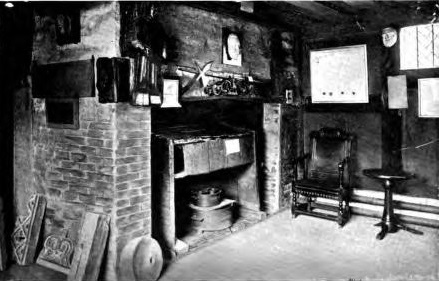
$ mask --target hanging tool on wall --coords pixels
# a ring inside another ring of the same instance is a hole
[[[186,92],[200,79],[203,87],[207,85],[208,79],[206,76],[207,71],[209,71],[213,63],[213,61],[208,61],[201,69],[197,62],[194,62],[198,71],[198,73],[194,75],[194,77],[183,87],[182,92],[184,94]]]

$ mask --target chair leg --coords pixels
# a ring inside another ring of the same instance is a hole
[[[295,211],[297,204],[297,193],[294,191],[292,191],[292,202],[291,206],[292,218],[296,218],[297,217],[297,213],[296,215]]]
[[[349,204],[349,200],[347,199],[345,199],[345,211],[344,209],[346,216],[346,222],[350,219],[351,215],[351,210]]]
[[[308,197],[307,200],[307,210],[308,212],[312,212],[312,197]]]
[[[341,194],[339,194],[338,199],[339,203],[338,210],[337,222],[339,226],[339,227],[343,227],[344,221],[344,217],[343,202],[343,198]]]

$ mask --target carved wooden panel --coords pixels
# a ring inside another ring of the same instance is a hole
[[[109,223],[110,217],[106,215],[87,212],[85,215],[80,234],[78,244],[76,245],[74,255],[72,260],[71,269],[68,276],[68,281],[82,281],[80,280],[89,281],[93,281],[98,279],[98,277],[107,240],[109,228]]]
[[[35,194],[30,199],[27,206],[29,214],[26,216],[19,216],[17,219],[15,228],[12,235],[12,243],[14,259],[16,260],[19,265],[27,265],[33,263],[43,218],[46,205],[46,200],[43,195]]]
[[[71,263],[71,258],[73,251],[74,247],[73,243],[70,239],[58,236],[59,235],[49,235],[46,239],[44,243],[44,247],[42,251],[41,251],[37,260],[37,263],[41,265],[63,273],[65,274],[69,274]]]

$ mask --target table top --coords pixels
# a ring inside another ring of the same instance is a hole
[[[402,170],[397,169],[381,168],[382,169],[377,168],[375,169],[367,169],[363,170],[363,174],[369,177],[379,179],[400,180],[406,180],[411,178],[414,177],[414,174],[406,172]]]

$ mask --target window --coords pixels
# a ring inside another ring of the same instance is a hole
[[[420,25],[401,28],[400,33],[400,68],[404,70],[413,69],[434,68],[439,67],[439,24],[429,24],[425,25]]]

